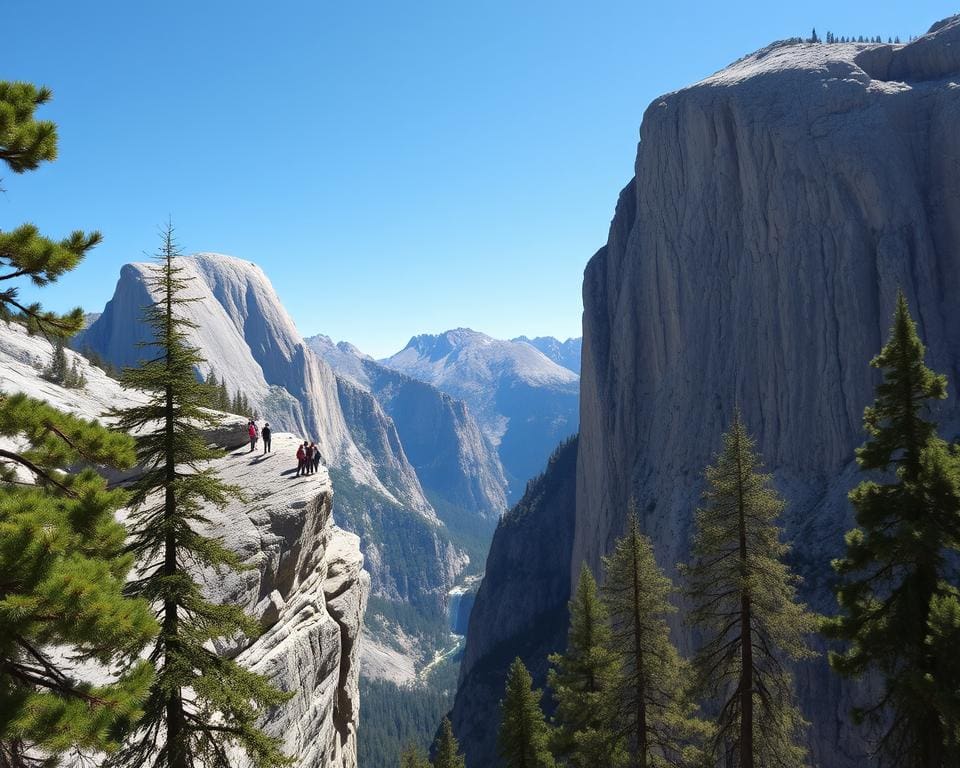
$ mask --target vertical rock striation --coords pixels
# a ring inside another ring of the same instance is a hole
[[[598,573],[601,559],[625,528],[629,499],[634,498],[660,565],[676,576],[675,564],[688,556],[693,513],[703,487],[703,474],[738,403],[779,488],[789,501],[783,522],[794,547],[791,563],[804,578],[802,596],[818,610],[834,611],[829,560],[839,552],[852,520],[846,494],[859,478],[852,455],[863,439],[862,409],[872,401],[878,374],[868,366],[888,332],[897,287],[909,298],[928,348],[928,364],[950,376],[950,398],[936,411],[945,435],[955,440],[960,431],[957,388],[960,383],[960,122],[960,17],[953,17],[909,45],[775,43],[691,87],[655,100],[644,115],[634,177],[620,194],[607,242],[585,269],[580,436],[577,461],[575,530],[570,557],[558,546],[552,567],[571,581],[584,560]],[[797,668],[797,682],[809,729],[812,763],[823,768],[851,768],[868,764],[862,733],[848,717],[858,689],[828,672],[824,658]],[[454,714],[463,729],[470,768],[495,765],[489,749],[496,732],[494,696],[475,680],[466,661]],[[533,623],[524,590],[490,569],[477,600],[496,607],[519,631],[510,643],[524,649],[551,636]],[[556,523],[542,519],[538,526],[495,539],[488,563],[502,562],[508,552],[531,556]],[[478,613],[465,652],[475,667],[498,653],[490,623],[482,624]],[[674,623],[674,637],[687,652],[694,644],[681,612]],[[463,717],[481,712],[488,722],[467,724]],[[531,592],[535,580],[520,571]]]
[[[500,521],[488,556],[485,574],[470,614],[465,653],[461,666],[458,689],[451,719],[467,755],[469,768],[497,765],[496,736],[499,721],[498,704],[503,695],[507,671],[515,656],[520,656],[533,674],[536,686],[544,686],[547,667],[546,656],[565,647],[570,589],[569,563],[573,540],[577,443],[575,438],[561,445],[549,460],[544,474],[530,481],[522,498]],[[549,696],[542,702],[549,708]]]
[[[687,556],[693,511],[702,488],[702,474],[737,403],[789,505],[785,515],[786,534],[794,543],[793,563],[805,580],[802,595],[817,609],[833,610],[829,564],[852,520],[845,495],[855,481],[854,448],[864,440],[860,420],[878,379],[868,364],[887,334],[897,287],[902,287],[914,308],[932,367],[951,376],[951,397],[937,414],[951,438],[960,424],[955,388],[960,381],[960,316],[956,300],[960,274],[960,19],[953,19],[908,46],[781,44],[771,46],[690,87],[656,100],[645,112],[634,178],[620,196],[607,243],[585,270],[581,429],[573,564],[586,560],[594,570],[624,526],[628,501],[636,497],[644,529],[653,539],[659,564],[669,569]],[[815,762],[825,767],[862,765],[860,735],[846,716],[854,691],[836,682],[821,659],[797,672]],[[677,637],[688,650],[692,639],[679,622]]]

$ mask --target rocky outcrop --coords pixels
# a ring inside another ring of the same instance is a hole
[[[496,452],[463,402],[455,399],[433,386],[383,366],[345,342],[334,344],[328,337],[320,335],[306,339],[307,345],[326,360],[340,377],[371,393],[394,424],[405,453],[427,495],[433,502],[441,519],[447,522],[452,507],[495,522],[506,508],[506,478]]]
[[[520,336],[511,341],[529,344],[537,349],[549,359],[565,368],[579,375],[581,366],[582,338],[569,338],[565,341],[561,341],[553,337],[541,337],[529,338],[525,336]]]
[[[498,702],[502,699],[507,671],[512,660],[519,655],[530,670],[538,687],[545,684],[548,654],[565,647],[570,587],[569,563],[573,540],[577,443],[576,438],[563,444],[548,461],[544,474],[530,482],[521,501],[502,518],[495,534],[486,565],[486,572],[471,610],[456,699],[451,718],[471,768],[496,765],[496,737],[498,726]],[[543,703],[549,710],[552,704],[547,696]]]
[[[369,587],[357,536],[336,528],[332,519],[333,492],[325,469],[311,477],[294,478],[284,457],[294,450],[298,439],[289,434],[275,434],[272,455],[251,454],[243,448],[212,463],[223,480],[242,488],[244,501],[235,500],[222,510],[205,509],[209,532],[242,558],[247,568],[239,572],[199,573],[209,598],[241,605],[257,617],[265,632],[251,643],[235,641],[221,644],[219,651],[237,658],[248,667],[269,677],[275,685],[294,694],[290,700],[266,715],[264,726],[268,733],[279,737],[297,765],[313,768],[356,768],[359,698],[358,687],[361,629]],[[125,389],[76,353],[66,351],[87,379],[86,388],[68,390],[41,379],[38,372],[48,363],[53,350],[45,338],[28,335],[21,326],[0,324],[0,392],[23,392],[81,417],[99,419],[111,407],[121,408],[142,400],[142,395]],[[234,448],[245,445],[245,420],[224,415],[225,430],[210,432],[210,440]],[[234,765],[247,765],[242,755],[236,755]]]
[[[438,335],[415,336],[402,351],[381,363],[432,385],[456,398],[464,401],[497,451],[510,485],[507,499],[517,499],[527,480],[540,472],[547,458],[558,442],[576,432],[579,384],[577,375],[555,363],[530,344],[497,340],[469,329],[457,329]]]
[[[833,610],[829,564],[852,521],[845,494],[855,481],[854,448],[864,440],[860,421],[878,378],[868,364],[887,336],[896,289],[902,287],[915,311],[931,365],[960,383],[960,319],[954,300],[960,279],[960,187],[951,169],[960,163],[960,87],[951,79],[960,23],[955,19],[906,47],[793,44],[772,46],[687,89],[657,99],[645,112],[634,178],[621,195],[606,246],[590,261],[585,274],[581,428],[574,565],[585,559],[594,570],[625,524],[628,500],[634,497],[661,566],[670,569],[688,555],[692,516],[702,485],[702,475],[738,402],[777,485],[789,501],[782,523],[795,546],[791,561],[805,579],[802,595],[817,609]],[[814,761],[824,767],[863,765],[860,734],[847,717],[853,691],[833,679],[822,659],[797,671]],[[937,414],[951,437],[960,425],[954,395]],[[678,620],[676,638],[689,650],[690,633]],[[892,56],[881,73],[876,60]]]
[[[241,649],[226,647],[220,650],[229,653],[239,652],[238,659],[253,670],[268,677],[280,689],[293,692],[293,698],[267,715],[265,729],[282,739],[286,753],[294,757],[298,766],[356,768],[359,715],[359,683],[362,624],[371,577],[364,569],[358,536],[335,527],[332,518],[334,493],[326,471],[296,479],[281,457],[296,449],[298,438],[284,432],[273,437],[274,454],[263,456],[243,449],[214,463],[218,473],[227,482],[243,488],[244,502],[233,501],[223,510],[207,511],[211,533],[221,536],[228,547],[242,556],[248,570],[226,574],[206,573],[205,591],[221,600],[246,606],[259,620],[265,632],[251,644]],[[237,765],[247,764],[238,756]]]

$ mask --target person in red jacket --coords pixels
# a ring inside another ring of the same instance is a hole
[[[258,428],[252,419],[248,424],[248,434],[250,442],[250,452],[255,451],[257,440],[259,436]]]
[[[298,461],[298,465],[295,477],[300,476],[301,472],[305,473],[306,461],[306,449],[307,443],[305,442],[301,445],[299,445],[296,455]]]

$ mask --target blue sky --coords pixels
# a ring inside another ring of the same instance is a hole
[[[60,310],[75,305],[98,311],[111,295],[120,266],[156,249],[158,226],[171,215],[184,251],[217,251],[256,261],[264,268],[304,335],[322,332],[381,357],[399,349],[414,334],[467,325],[495,336],[580,334],[582,268],[606,237],[618,192],[631,176],[642,112],[654,97],[699,79],[775,39],[830,29],[839,34],[910,36],[957,10],[950,2],[695,2],[435,1],[381,2],[68,1],[4,0],[0,77],[47,84],[56,95],[41,115],[60,124],[60,160],[28,175],[3,174],[0,229],[33,220],[49,236],[63,236],[75,228],[100,229],[106,238],[85,264],[56,285],[28,295]]]

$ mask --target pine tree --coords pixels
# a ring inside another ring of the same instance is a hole
[[[187,344],[186,335],[193,324],[177,314],[192,299],[183,297],[190,284],[174,261],[180,255],[168,226],[149,287],[159,299],[145,310],[145,320],[153,330],[154,341],[143,345],[157,354],[124,374],[124,384],[151,393],[147,403],[119,412],[119,427],[137,434],[137,456],[146,470],[133,487],[130,548],[140,560],[141,577],[131,583],[131,591],[155,605],[161,628],[150,657],[157,671],[138,731],[111,764],[141,766],[229,768],[228,747],[242,747],[257,768],[286,764],[277,740],[266,736],[256,725],[265,710],[288,698],[268,684],[266,680],[210,650],[213,640],[238,634],[255,636],[258,625],[236,605],[216,605],[205,600],[189,567],[239,568],[238,558],[215,539],[204,536],[197,529],[206,523],[203,505],[222,506],[240,491],[223,483],[206,463],[224,454],[207,446],[201,430],[217,424],[217,416],[206,410],[204,386],[194,374],[203,362],[199,352]]]
[[[225,381],[222,378],[219,384],[218,401],[218,410],[229,412],[230,408],[230,399]]]
[[[52,756],[75,747],[112,751],[124,727],[136,718],[150,682],[150,667],[136,657],[157,630],[145,601],[125,599],[121,588],[132,562],[125,550],[125,530],[113,517],[127,498],[122,491],[108,490],[104,478],[91,468],[70,475],[64,468],[80,463],[121,468],[131,467],[134,456],[131,440],[95,424],[60,412],[47,404],[23,395],[0,395],[0,436],[27,443],[20,451],[0,449],[0,767],[33,765],[27,754],[31,747]],[[64,647],[79,660],[93,660],[105,665],[120,664],[124,671],[115,683],[97,686],[83,680],[50,651],[52,646]],[[29,476],[34,484],[21,482]]]
[[[409,745],[401,751],[399,764],[400,768],[432,768],[429,760],[417,746],[413,745]]]
[[[57,155],[57,136],[55,123],[34,119],[35,110],[50,100],[53,95],[49,89],[36,87],[28,83],[0,81],[0,158],[11,171],[18,174],[37,169],[41,163],[54,160]],[[47,285],[77,266],[89,250],[101,241],[100,233],[75,231],[67,238],[57,241],[42,236],[34,225],[24,224],[8,232],[0,231],[0,282],[21,278],[29,279],[36,286]],[[83,327],[83,314],[79,307],[64,315],[45,311],[38,305],[23,305],[18,299],[18,288],[14,286],[0,290],[0,321],[23,321],[31,331],[41,331],[53,336],[71,336]]]
[[[149,665],[138,661],[139,653],[157,630],[145,602],[125,598],[121,589],[132,562],[125,552],[125,530],[114,518],[126,498],[123,492],[110,489],[93,467],[130,468],[135,458],[131,439],[63,412],[22,394],[0,394],[0,435],[6,444],[0,451],[0,768],[51,764],[57,755],[74,748],[112,752],[127,725],[136,719],[151,678]],[[56,129],[53,122],[33,120],[34,109],[50,99],[49,90],[22,83],[0,83],[0,159],[15,173],[22,173],[56,157]],[[0,281],[30,280],[37,285],[46,285],[71,269],[100,236],[78,234],[59,244],[41,237],[33,226],[25,226],[6,234],[0,231]],[[16,283],[0,291],[0,322],[17,319],[56,337],[70,334],[83,320],[79,309],[64,317],[18,303]],[[94,685],[67,662],[71,657],[117,668],[120,674],[112,684]],[[89,468],[71,473],[66,470],[82,463]],[[68,375],[64,353],[61,374]]]
[[[433,762],[434,768],[465,768],[465,758],[459,754],[459,745],[453,733],[452,726],[449,718],[445,717],[442,722],[441,729],[434,747],[435,755]]]
[[[783,561],[790,548],[782,542],[777,520],[785,504],[772,487],[770,475],[760,474],[761,462],[737,411],[715,463],[705,471],[708,483],[703,507],[697,510],[692,565],[684,570],[688,576],[688,593],[693,605],[691,617],[703,632],[705,643],[694,661],[701,691],[718,706],[717,731],[711,743],[714,760],[727,755],[728,765],[744,768],[756,766],[804,766],[805,750],[800,739],[805,723],[795,701],[792,678],[784,662],[812,657],[804,636],[815,629],[815,619],[796,598],[796,586],[799,581]]]
[[[960,546],[960,453],[938,436],[936,423],[925,417],[930,402],[946,398],[947,380],[924,365],[925,351],[903,294],[899,292],[889,341],[870,364],[884,372],[874,404],[865,409],[864,426],[870,438],[856,453],[861,471],[875,473],[878,480],[864,480],[850,494],[858,527],[846,534],[846,555],[833,563],[841,581],[836,591],[842,614],[824,624],[828,636],[850,643],[845,652],[831,654],[831,664],[841,675],[857,677],[869,672],[879,673],[885,683],[883,692],[871,706],[855,711],[856,718],[869,720],[881,729],[880,752],[890,765],[925,768],[960,764],[957,742],[960,725],[960,672],[955,661],[960,624],[957,591],[947,580],[955,578],[955,558]]]
[[[548,683],[557,704],[553,752],[578,768],[590,768],[601,765],[611,768],[624,762],[622,740],[613,727],[615,707],[612,688],[621,671],[617,657],[611,649],[611,633],[607,611],[599,597],[596,583],[585,563],[581,569],[575,596],[569,602],[570,624],[566,651],[562,654],[552,654],[549,659],[553,667],[548,674]]]
[[[638,768],[691,765],[703,759],[698,744],[709,734],[709,726],[695,717],[696,707],[691,698],[689,668],[670,641],[666,616],[676,610],[669,599],[674,590],[670,581],[657,566],[649,540],[640,533],[639,522],[635,511],[631,508],[628,533],[616,543],[612,554],[604,558],[605,578],[602,593],[612,624],[611,644],[619,658],[620,673],[614,684],[618,705],[615,720],[626,739],[631,765]]]
[[[42,373],[43,378],[53,383],[63,385],[67,380],[69,373],[69,366],[62,339],[58,338],[54,340],[54,347],[50,362]]]
[[[543,692],[532,689],[532,678],[521,660],[518,656],[510,666],[506,683],[505,696],[501,703],[501,723],[498,739],[498,752],[506,768],[554,768],[555,760],[549,749],[550,731],[539,703]]]
[[[67,377],[64,383],[65,387],[70,388],[81,389],[85,387],[87,382],[85,376],[80,368],[78,359],[74,358]]]

